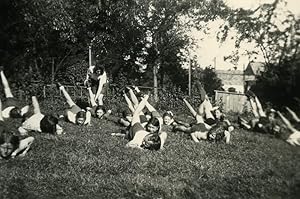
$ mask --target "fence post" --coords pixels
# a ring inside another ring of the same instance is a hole
[[[46,98],[46,86],[44,84],[43,89],[43,97]]]

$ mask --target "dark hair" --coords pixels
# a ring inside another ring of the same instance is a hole
[[[21,112],[21,110],[19,108],[15,107],[10,111],[10,113],[9,114],[11,118],[21,118],[22,117]]]
[[[170,111],[168,111],[163,114],[163,118],[167,116],[169,116],[171,118],[175,117],[174,116],[174,114]]]
[[[86,112],[82,110],[83,111],[79,111],[76,115],[76,122],[77,124],[77,120],[80,118],[84,118],[85,121],[86,117]]]
[[[56,134],[56,126],[58,123],[58,119],[55,117],[51,115],[45,115],[43,119],[42,119],[40,123],[41,131],[47,133]]]
[[[212,111],[212,113],[216,120],[220,121],[224,121],[225,118],[224,115],[220,109],[215,109],[217,110]],[[219,110],[221,114],[220,118],[216,118],[216,111]]]
[[[106,109],[104,105],[98,105],[95,110],[95,116],[98,110],[103,110],[104,113],[106,113]]]
[[[156,132],[155,134],[151,134],[149,138],[148,137],[148,141],[151,141],[147,143],[149,145],[147,146],[142,145],[141,147],[145,149],[152,150],[159,150],[161,146],[161,140],[158,134]]]
[[[146,126],[146,130],[150,124],[159,128],[160,128],[160,123],[157,117],[151,117]]]
[[[125,118],[127,116],[132,115],[130,110],[128,109],[126,109],[122,111],[122,117]]]
[[[97,64],[94,69],[94,73],[97,73],[95,72],[99,70],[100,71],[99,75],[103,75],[103,74],[105,70],[104,66],[100,65]]]
[[[209,131],[207,135],[207,139],[210,141],[214,142],[218,142],[222,141],[222,140],[225,136],[225,130],[224,126],[220,125],[216,125],[212,127]],[[210,134],[211,135],[214,135],[215,138],[211,138]]]
[[[14,135],[10,132],[5,129],[3,129],[1,133],[0,131],[0,145],[4,144],[5,143],[11,143],[13,147],[13,149],[9,155],[5,157],[2,156],[2,158],[6,159],[10,157],[10,154],[14,152],[19,146],[20,141],[18,136]]]

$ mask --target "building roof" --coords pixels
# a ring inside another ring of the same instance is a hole
[[[217,76],[221,79],[223,84],[226,85],[243,85],[243,71],[237,70],[216,70]]]
[[[265,68],[264,69],[265,64],[262,62],[252,62],[254,61],[250,62],[249,63],[246,68],[244,72],[245,75],[254,75],[254,76],[262,74],[260,73],[263,72]]]
[[[235,88],[238,92],[243,92],[244,84],[244,80],[243,71],[237,70],[216,70],[217,77],[221,79],[222,80],[223,88],[226,90],[231,87]]]

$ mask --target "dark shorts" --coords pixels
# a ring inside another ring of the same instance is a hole
[[[255,125],[253,129],[253,130],[258,132],[261,133],[268,133],[270,132],[272,127],[271,128],[271,124],[267,117],[260,117],[258,122]]]
[[[192,125],[191,129],[191,133],[198,131],[200,132],[204,132],[208,131],[208,130],[205,125],[204,123],[198,123],[193,125]]]
[[[2,110],[3,110],[8,107],[19,107],[19,103],[17,99],[13,97],[9,97],[5,99],[2,104]]]
[[[104,94],[103,95],[107,93],[108,87],[109,86],[108,83],[104,83],[101,91],[100,94]],[[96,94],[98,89],[99,83],[98,81],[97,84],[92,84],[91,88],[93,93]]]
[[[141,130],[144,130],[144,127],[140,124],[142,123],[135,123],[134,125],[130,127],[128,132],[126,136],[126,137],[128,140],[132,140],[134,137],[136,133],[137,132]]]
[[[92,117],[96,117],[96,112],[97,106],[93,106],[90,111],[92,116]]]
[[[205,120],[205,123],[211,126],[212,125],[216,124],[216,120],[212,118],[209,118]]]
[[[214,126],[209,130],[207,138],[209,141],[218,142],[222,140],[225,136],[225,130],[224,126],[220,125],[215,125],[217,126]],[[209,135],[213,135],[211,134],[215,135],[213,137]]]
[[[100,94],[104,94],[103,95],[107,93],[108,87],[109,86],[108,83],[104,83]]]
[[[140,123],[144,123],[148,122],[148,120],[146,116],[144,115],[140,115],[139,119],[140,117]]]

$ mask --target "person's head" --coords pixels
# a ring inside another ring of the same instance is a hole
[[[46,133],[55,134],[53,135],[58,134],[62,134],[63,130],[61,126],[58,123],[58,118],[55,117],[51,115],[45,115],[43,119],[41,120],[40,125],[41,131]]]
[[[123,109],[122,116],[122,117],[127,119],[129,121],[133,120],[132,119],[132,114],[130,110],[129,109],[125,109],[124,111]]]
[[[213,111],[213,113],[214,117],[218,120],[223,120],[224,119],[224,115],[221,111],[220,109],[217,109]]]
[[[76,121],[75,119],[76,123],[76,124],[80,125],[84,125],[84,123],[86,119],[86,111],[82,110],[83,111],[79,111],[76,115]]]
[[[215,126],[213,127],[208,131],[207,138],[209,141],[220,142],[225,136],[225,130],[223,126],[221,125],[219,126]]]
[[[148,122],[146,126],[147,131],[149,131],[151,133],[155,133],[159,131],[160,127],[160,123],[158,119],[159,118],[153,117],[151,117],[151,118]]]
[[[280,133],[281,131],[281,126],[278,124],[274,124],[272,128],[272,133],[276,135]]]
[[[19,108],[15,107],[10,111],[10,113],[9,114],[11,118],[21,118],[22,117],[21,112],[21,110]]]
[[[151,133],[144,137],[143,142],[141,146],[142,148],[150,150],[159,150],[161,146],[161,140],[158,134],[157,133],[153,134]]]
[[[174,114],[170,111],[168,111],[164,113],[163,116],[163,121],[165,125],[169,125],[174,121],[173,116],[174,118]]]
[[[2,131],[0,137],[0,156],[5,159],[10,157],[11,154],[18,148],[20,141],[18,137],[7,131]]]
[[[106,69],[102,66],[96,65],[94,69],[94,73],[98,75],[103,75],[103,74],[105,70]]]
[[[102,118],[102,117],[106,112],[106,108],[102,105],[98,105],[95,110],[95,114],[97,118]]]
[[[267,113],[267,117],[270,122],[271,122],[275,121],[276,113],[277,112],[273,109],[270,109]]]

